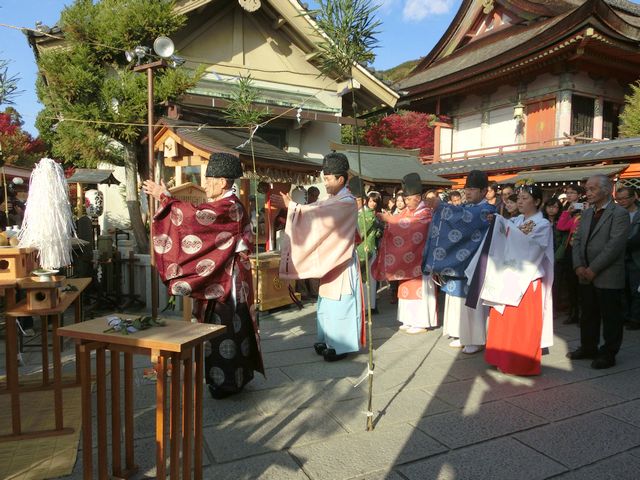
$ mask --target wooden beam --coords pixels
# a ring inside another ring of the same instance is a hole
[[[230,103],[228,100],[224,99],[207,96],[192,94],[186,94],[181,99],[181,103],[185,105],[200,106],[222,110],[228,107]],[[318,112],[304,109],[301,114],[301,119],[331,123],[337,123],[343,125],[354,125],[356,121],[351,117],[337,116],[330,113]],[[285,118],[297,118],[297,108],[293,107],[281,107],[269,105],[267,108],[267,115],[279,115]]]
[[[278,17],[273,21],[272,26],[273,29],[276,30],[280,29],[281,27],[287,23],[285,19],[281,17]]]
[[[170,167],[175,167],[179,166],[181,167],[202,165],[207,163],[206,157],[198,155],[192,155],[190,156],[186,156],[170,158],[165,158],[165,166]]]

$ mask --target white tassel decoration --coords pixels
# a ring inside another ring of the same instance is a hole
[[[36,164],[31,174],[28,197],[21,229],[19,235],[19,247],[32,247],[37,249],[41,268],[48,269],[57,269],[71,264],[72,256],[71,238],[76,236],[69,200],[68,186],[61,165],[49,158],[42,158],[40,162]]]

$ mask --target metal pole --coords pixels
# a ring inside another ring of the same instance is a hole
[[[147,137],[148,145],[148,174],[150,179],[155,181],[154,148],[154,116],[153,109],[154,105],[153,74],[153,66],[146,69],[147,73],[148,93],[148,133]],[[150,250],[151,310],[151,314],[154,319],[158,317],[158,282],[153,244],[153,219],[155,212],[155,200],[150,194],[148,199],[150,234],[149,242]]]

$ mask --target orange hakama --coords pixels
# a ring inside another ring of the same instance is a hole
[[[539,375],[541,371],[541,341],[543,320],[542,287],[540,280],[534,280],[529,286],[518,306],[505,305],[503,314],[491,307],[488,327],[485,360],[490,364],[495,366],[504,373],[523,376]]]

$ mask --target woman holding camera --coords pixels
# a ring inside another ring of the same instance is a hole
[[[568,232],[565,249],[562,262],[562,277],[567,286],[566,290],[568,295],[569,313],[563,324],[579,323],[580,318],[580,308],[578,280],[572,265],[572,251],[573,237],[578,228],[582,212],[584,209],[585,205],[582,201],[585,191],[582,186],[575,184],[571,184],[565,189],[567,203],[568,207],[561,214],[556,225],[557,230],[561,232]]]

